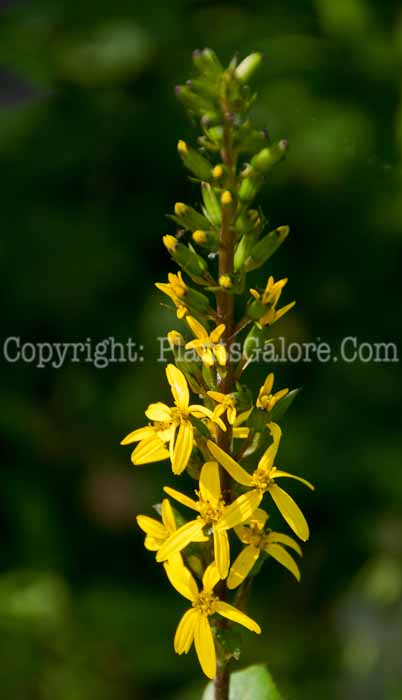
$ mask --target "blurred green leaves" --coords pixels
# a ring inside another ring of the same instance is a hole
[[[230,681],[230,700],[282,700],[271,676],[265,666],[259,665],[254,665],[243,670],[234,672],[231,676]],[[209,684],[203,696],[203,700],[213,700],[213,685]]]

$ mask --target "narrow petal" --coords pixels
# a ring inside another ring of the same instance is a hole
[[[218,343],[220,344],[215,345],[214,348],[214,353],[220,366],[224,367],[227,363],[227,354],[226,347],[222,344]]]
[[[149,405],[145,413],[145,414],[149,420],[161,422],[171,422],[171,409],[165,404],[161,402],[157,402]]]
[[[298,582],[300,580],[300,571],[298,566],[291,555],[279,544],[268,544],[265,549],[266,552],[291,572]]]
[[[295,306],[296,302],[294,301],[283,307],[275,313],[275,321],[279,320],[279,319]]]
[[[262,393],[265,394],[270,394],[273,386],[274,380],[274,375],[271,371],[271,373],[269,373],[265,380],[264,384],[262,388]]]
[[[217,445],[213,442],[209,440],[207,443],[208,448],[211,453],[226,470],[234,480],[243,485],[247,486],[251,486],[253,482],[251,477],[236,461]]]
[[[208,338],[208,334],[204,327],[194,318],[190,316],[187,316],[186,319],[187,322],[194,335],[199,339],[204,340]]]
[[[233,437],[236,439],[247,439],[249,435],[249,428],[245,427],[234,427],[232,433]]]
[[[234,589],[240,585],[248,575],[256,562],[260,555],[260,550],[251,545],[247,545],[241,552],[236,559],[231,568],[227,584],[228,589]]]
[[[160,548],[160,547],[164,540],[156,539],[149,535],[146,535],[144,542],[144,546],[148,551],[157,552]]]
[[[219,468],[217,462],[206,462],[202,467],[199,480],[200,492],[203,499],[213,504],[217,504],[221,496],[221,492],[219,472]]]
[[[138,515],[136,519],[139,526],[145,533],[157,539],[166,539],[167,531],[163,524],[156,520],[150,517],[142,515]]]
[[[258,468],[263,469],[266,471],[270,471],[274,464],[274,461],[278,450],[282,432],[279,426],[275,423],[269,423],[268,426],[272,435],[273,441],[264,454],[261,458],[258,464]]]
[[[162,520],[166,529],[170,534],[176,530],[176,522],[172,507],[168,499],[164,499],[162,502],[161,511]]]
[[[214,528],[213,532],[214,548],[214,557],[218,573],[221,579],[225,579],[228,574],[230,563],[230,556],[229,541],[227,532]]]
[[[197,585],[191,573],[184,565],[181,558],[173,557],[163,564],[169,580],[174,588],[184,597],[193,603],[198,595],[198,590]]]
[[[182,617],[176,630],[174,641],[174,648],[177,654],[188,653],[193,641],[194,637],[195,626],[197,621],[197,612],[194,608],[190,608]]]
[[[233,606],[222,601],[218,601],[215,605],[215,610],[221,615],[228,619],[238,623],[250,630],[258,634],[262,633],[259,625],[253,620],[242,612]]]
[[[258,508],[253,514],[250,519],[250,523],[257,523],[260,529],[263,529],[265,525],[268,518],[268,514],[262,509]]]
[[[198,418],[207,417],[211,419],[212,419],[213,415],[213,412],[209,409],[202,405],[194,404],[189,407],[189,412],[193,415]]]
[[[199,351],[199,354],[203,363],[208,367],[213,367],[214,365],[214,357],[212,351],[209,347],[204,347],[203,349]]]
[[[309,530],[308,525],[304,516],[300,509],[291,497],[282,489],[276,484],[271,484],[269,488],[269,492],[282,515],[286,521],[299,538],[304,541],[307,541],[309,537]]]
[[[172,488],[168,487],[164,487],[164,491],[170,496],[177,501],[186,506],[196,511],[199,511],[199,507],[197,502],[186,495]]]
[[[173,364],[169,364],[166,369],[166,374],[176,405],[180,408],[187,408],[189,404],[189,390],[187,382],[183,373]]]
[[[162,441],[156,436],[149,439],[141,441],[134,450],[131,455],[131,461],[135,466],[164,460],[169,458],[169,452]]]
[[[225,330],[225,324],[219,324],[211,333],[209,337],[213,344],[218,343]]]
[[[301,548],[295,540],[289,536],[285,534],[274,532],[270,532],[268,538],[269,544],[279,543],[285,545],[293,550],[301,556],[303,555]]]
[[[314,490],[314,486],[308,481],[298,476],[275,468],[271,473],[271,478],[274,479],[281,477],[285,477],[290,478],[297,480],[302,483],[306,486],[311,490]]]
[[[173,554],[177,552],[181,552],[189,543],[196,541],[201,536],[204,525],[203,521],[198,519],[186,523],[170,536],[168,538],[162,546],[158,553],[156,558],[158,562],[162,562],[167,559]]]
[[[147,439],[154,436],[155,432],[155,428],[152,426],[145,426],[145,427],[137,429],[131,432],[121,441],[120,445],[126,445],[130,444]]]
[[[262,498],[262,494],[257,489],[253,489],[250,491],[240,496],[229,506],[225,508],[223,516],[220,519],[218,523],[218,529],[230,529],[244,522],[251,517],[261,502]]]
[[[214,641],[210,625],[208,619],[205,615],[198,614],[195,629],[194,638],[197,655],[202,669],[205,675],[210,679],[214,679],[216,674],[216,654]]]
[[[172,470],[174,474],[178,475],[182,473],[186,467],[189,461],[193,447],[194,440],[193,435],[193,427],[190,421],[185,420],[181,423],[176,440],[173,453],[172,466]]]
[[[221,402],[225,400],[226,396],[224,393],[213,391],[212,390],[207,392],[208,396],[209,396],[218,402]]]
[[[220,579],[216,563],[214,561],[207,567],[203,575],[203,586],[204,590],[208,591],[212,591]]]

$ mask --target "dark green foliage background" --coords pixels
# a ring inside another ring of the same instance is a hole
[[[144,548],[133,517],[160,500],[160,485],[173,480],[165,463],[134,470],[118,441],[132,428],[142,425],[144,406],[151,400],[168,399],[156,338],[178,323],[152,286],[173,269],[159,239],[172,230],[165,217],[176,200],[197,199],[198,193],[188,182],[175,151],[177,139],[196,135],[174,97],[173,85],[188,78],[192,49],[211,45],[226,62],[234,51],[264,50],[267,58],[257,80],[260,98],[254,118],[276,138],[289,137],[289,158],[271,174],[261,201],[273,226],[291,224],[291,236],[266,270],[289,278],[286,301],[297,298],[297,308],[277,329],[291,340],[325,339],[336,349],[344,336],[357,336],[361,342],[397,342],[400,327],[402,196],[401,142],[402,16],[399,3],[350,0],[216,2],[173,0],[168,2],[29,0],[4,3],[0,16],[0,106],[2,335],[29,341],[70,342],[131,338],[144,346],[145,363],[112,365],[100,370],[89,364],[65,364],[60,370],[3,362],[1,381],[0,428],[3,440],[0,606],[0,697],[6,700],[197,700],[203,688],[194,657],[178,658],[172,650],[171,636],[184,606]],[[312,496],[295,484],[290,488],[310,520],[313,535],[305,550],[302,582],[298,587],[279,566],[267,563],[259,579],[251,611],[265,628],[262,640],[247,635],[243,663],[266,663],[288,700],[402,700],[402,567],[401,384],[399,363],[313,363],[276,366],[277,385],[305,387],[286,419],[279,464],[314,481],[318,490]],[[256,390],[268,368],[250,369],[250,380]]]

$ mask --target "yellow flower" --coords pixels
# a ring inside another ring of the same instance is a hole
[[[207,393],[210,397],[216,401],[218,405],[214,408],[214,416],[222,416],[226,411],[227,415],[227,419],[230,425],[234,426],[236,419],[237,414],[236,411],[236,400],[233,394],[224,394],[220,392],[212,391],[208,391]]]
[[[177,308],[177,317],[180,319],[184,318],[188,311],[185,300],[185,298],[188,293],[188,287],[182,277],[180,270],[177,274],[171,273],[168,274],[168,283],[156,283],[155,286],[173,301]]]
[[[190,398],[188,385],[184,375],[175,365],[169,364],[166,369],[166,375],[169,382],[175,403],[175,407],[170,407],[161,402],[150,404],[145,413],[147,417],[154,424],[132,432],[120,444],[129,444],[136,441],[141,441],[131,455],[132,464],[138,465],[161,460],[170,456],[173,474],[181,474],[186,467],[190,458],[194,442],[194,429],[190,419],[192,415],[200,419],[205,417],[219,424],[221,428],[225,430],[225,426],[219,417],[214,417],[212,411],[201,405],[189,405]],[[169,450],[165,448],[165,443],[169,443]]]
[[[257,509],[251,518],[242,525],[235,528],[236,533],[242,543],[246,545],[232,565],[227,583],[228,589],[233,589],[239,586],[248,575],[262,553],[266,552],[286,568],[300,581],[300,572],[298,566],[292,557],[282,545],[289,547],[302,556],[301,548],[294,539],[284,534],[265,530],[265,526],[268,516],[262,509]]]
[[[218,365],[225,366],[227,361],[227,355],[225,345],[219,342],[225,330],[225,324],[218,325],[209,335],[207,331],[197,320],[190,316],[185,319],[196,337],[196,339],[187,343],[186,346],[187,349],[195,349],[204,364],[208,367],[213,367],[216,358]]]
[[[271,325],[285,314],[295,305],[294,301],[278,310],[276,310],[282,291],[288,280],[284,278],[274,283],[274,278],[270,275],[265,289],[261,294],[254,289],[250,289],[250,292],[255,299],[268,308],[259,319],[257,323],[260,327]]]
[[[302,478],[278,469],[274,464],[282,433],[280,427],[274,423],[269,423],[268,427],[274,440],[261,458],[255,471],[251,475],[245,470],[230,456],[217,445],[209,440],[207,444],[212,455],[238,483],[239,483],[252,489],[244,495],[250,509],[254,505],[253,512],[257,509],[261,502],[265,493],[268,492],[286,521],[299,538],[305,541],[309,538],[309,530],[308,525],[302,512],[292,498],[274,482],[277,478],[286,477],[298,480],[313,490],[314,488],[309,482]]]
[[[258,398],[256,402],[256,407],[267,411],[271,411],[280,399],[287,395],[289,391],[287,388],[279,391],[274,394],[271,393],[274,381],[274,373],[269,373],[263,385],[260,389]]]
[[[183,550],[190,542],[194,542],[203,532],[206,527],[212,530],[214,546],[214,557],[220,578],[226,578],[230,564],[229,538],[226,531],[247,520],[256,509],[245,494],[240,496],[231,505],[225,505],[221,491],[219,468],[216,462],[207,462],[202,467],[199,484],[201,490],[196,493],[198,500],[193,499],[169,487],[163,488],[167,494],[184,505],[198,512],[197,518],[185,524],[172,534],[159,551],[157,555],[157,561],[163,561],[175,553]]]
[[[216,674],[216,653],[213,635],[209,620],[210,615],[218,614],[234,622],[238,623],[257,634],[261,634],[261,629],[255,621],[233,606],[219,599],[214,593],[214,588],[220,579],[214,562],[208,566],[203,576],[203,589],[199,591],[196,581],[188,569],[177,560],[169,560],[164,566],[169,579],[175,589],[184,597],[191,602],[192,606],[182,617],[176,630],[174,641],[175,652],[179,654],[188,653],[193,643],[202,669],[208,678],[213,679]]]
[[[171,535],[177,531],[176,521],[172,507],[168,499],[164,499],[161,505],[161,514],[162,522],[148,516],[138,515],[136,519],[139,526],[146,534],[144,545],[147,550],[151,551],[158,552],[162,546]],[[206,541],[208,538],[201,536],[198,541]],[[178,556],[181,560],[181,555],[178,553],[173,556]]]

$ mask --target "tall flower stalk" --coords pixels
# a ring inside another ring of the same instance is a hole
[[[164,246],[181,270],[168,275],[168,281],[155,286],[170,299],[183,328],[168,333],[173,358],[165,370],[174,405],[154,401],[145,412],[149,424],[132,431],[121,443],[135,445],[131,458],[135,466],[169,459],[176,479],[185,471],[196,481],[191,495],[165,485],[166,497],[157,509],[162,520],[140,515],[136,520],[146,534],[145,547],[156,554],[156,561],[162,563],[171,584],[192,605],[179,622],[173,643],[177,654],[187,653],[194,643],[203,673],[214,682],[214,700],[228,700],[231,669],[240,652],[235,630],[238,625],[259,635],[261,627],[245,613],[253,577],[259,573],[265,560],[278,562],[299,581],[301,573],[293,555],[301,556],[300,544],[289,534],[273,531],[267,526],[271,504],[299,540],[306,541],[310,535],[306,519],[290,494],[277,484],[277,479],[293,479],[313,489],[309,482],[275,466],[282,437],[280,421],[298,392],[282,388],[273,391],[275,377],[271,371],[255,397],[243,380],[247,367],[274,338],[272,325],[292,308],[295,302],[280,302],[287,279],[275,280],[270,274],[264,289],[249,288],[249,273],[265,264],[288,236],[288,226],[280,226],[266,233],[267,221],[254,201],[274,165],[286,156],[287,141],[270,142],[266,131],[254,128],[249,114],[256,98],[248,83],[261,63],[261,55],[255,52],[239,63],[234,58],[225,70],[211,49],[193,52],[195,76],[184,85],[175,88],[178,97],[202,131],[194,148],[180,139],[177,150],[193,182],[200,184],[202,205],[199,209],[178,201],[170,218],[178,229],[163,236]]]

